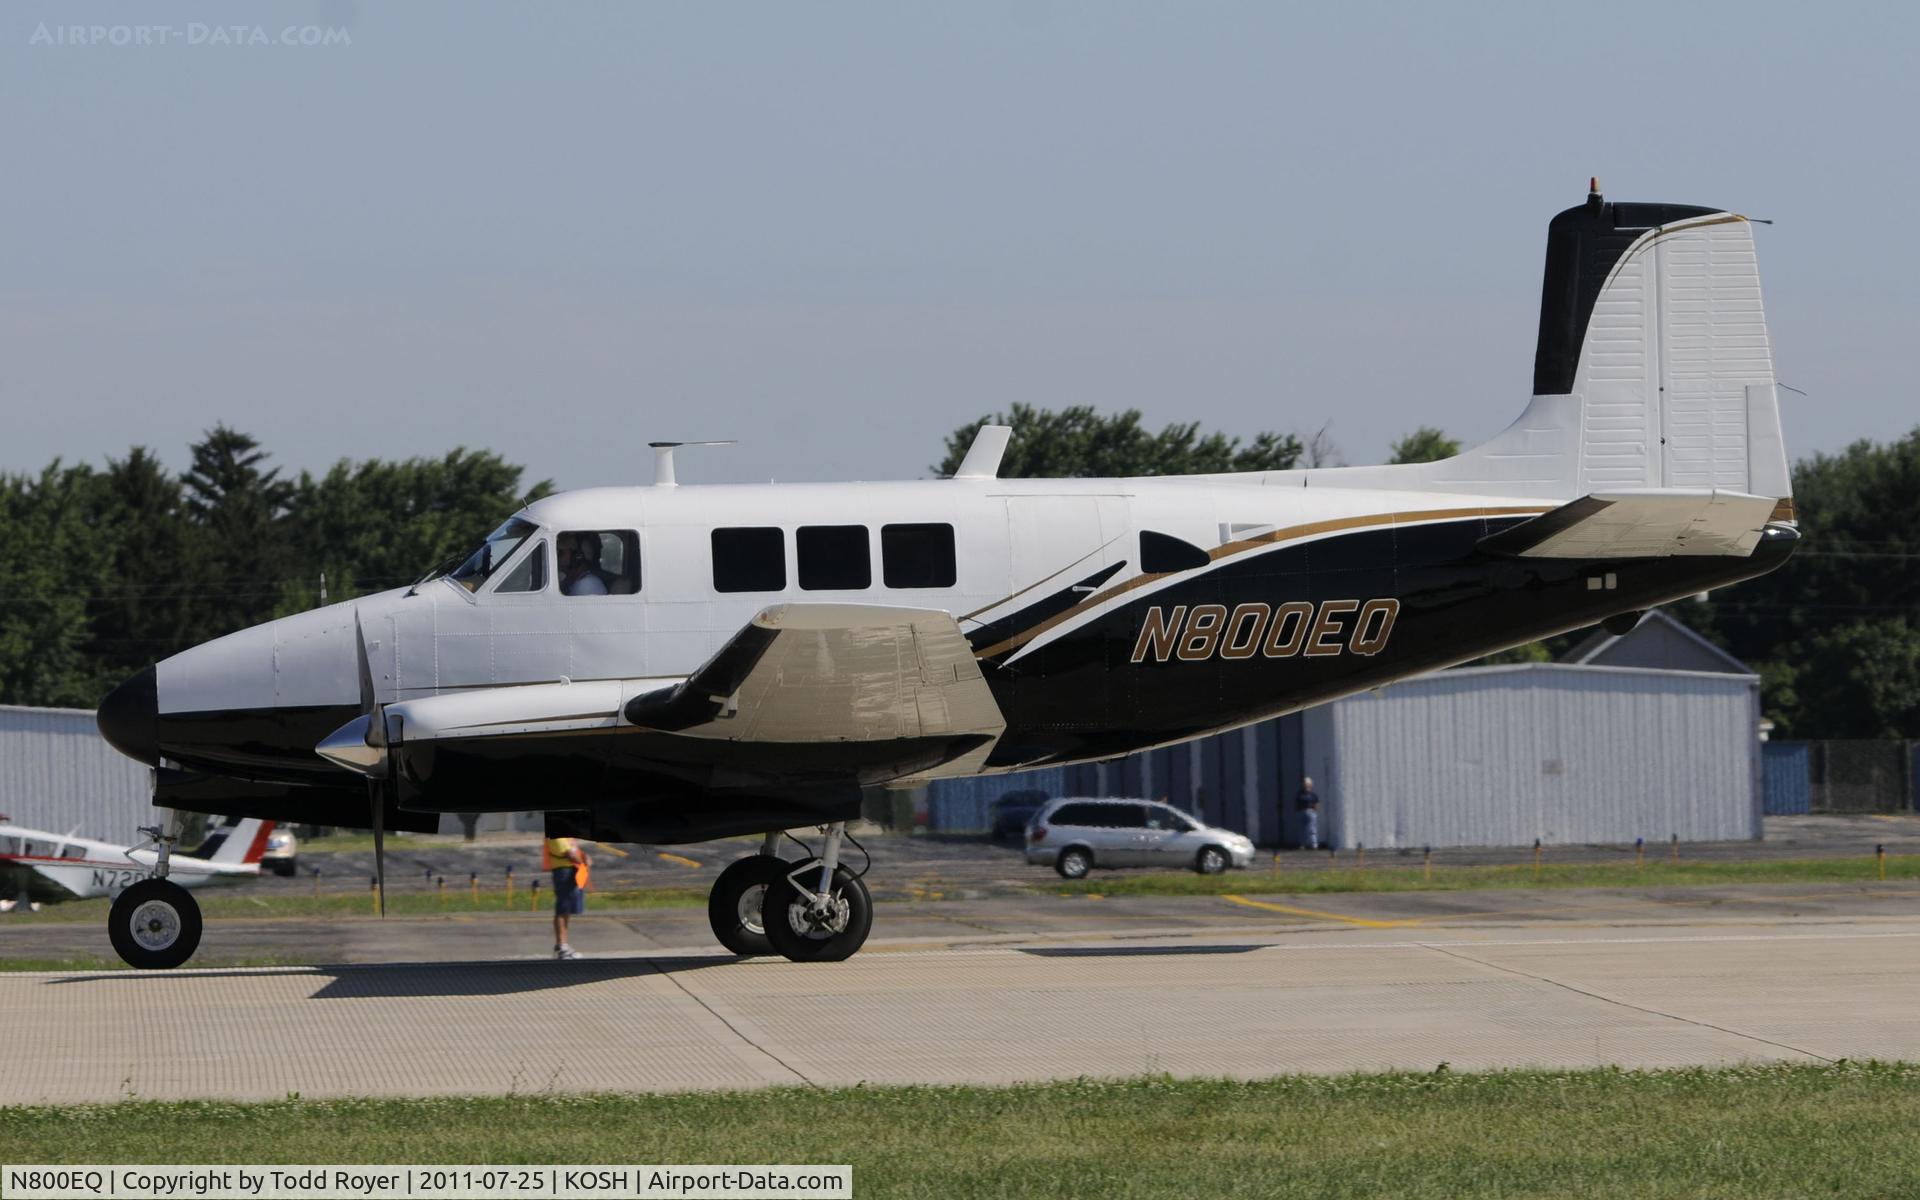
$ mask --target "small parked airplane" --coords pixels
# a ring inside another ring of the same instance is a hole
[[[158,861],[158,850],[26,828],[9,823],[0,815],[0,901],[0,912],[12,912],[22,899],[35,911],[43,903],[123,895],[139,888],[152,877]],[[275,822],[253,818],[226,821],[190,852],[170,854],[166,879],[179,889],[236,883],[259,875],[261,859]],[[150,912],[149,919],[161,919],[163,930],[170,917]],[[138,946],[140,940],[130,924],[126,932]]]
[[[983,427],[952,480],[678,488],[670,444],[656,444],[656,484],[551,495],[512,515],[456,566],[403,588],[280,619],[190,649],[133,675],[101,704],[99,728],[123,752],[156,766],[156,804],[333,825],[431,831],[443,812],[545,809],[550,834],[664,844],[755,832],[766,841],[716,880],[708,909],[715,936],[732,951],[831,961],[855,953],[871,928],[869,892],[841,854],[862,789],[1112,757],[1253,722],[1597,622],[1624,628],[1649,607],[1772,571],[1798,541],[1749,219],[1717,208],[1605,202],[1597,190],[1550,222],[1532,401],[1504,433],[1451,459],[1422,464],[1123,479],[998,479],[1009,428]],[[822,826],[821,847],[792,862],[777,857],[781,830]],[[183,962],[194,947],[184,936],[165,956]]]

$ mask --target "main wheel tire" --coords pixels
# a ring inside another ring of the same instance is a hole
[[[728,950],[740,956],[763,956],[775,952],[765,932],[763,915],[765,895],[772,884],[794,866],[770,855],[755,854],[731,863],[715,880],[710,893],[708,911],[710,924],[717,939]]]
[[[185,963],[196,950],[202,934],[202,918],[196,902],[185,888],[164,879],[145,879],[123,890],[111,906],[108,925],[111,944],[124,962],[137,969],[170,969]]]
[[[829,962],[846,960],[864,944],[872,924],[872,900],[864,882],[844,867],[837,868],[831,880],[827,912],[820,914],[810,913],[811,887],[817,881],[821,863],[815,859],[799,864],[788,863],[776,881],[768,886],[764,902],[766,935],[773,949],[793,962]],[[812,873],[799,875],[809,883],[805,893],[788,878],[799,870]]]
[[[1056,861],[1056,870],[1064,879],[1077,880],[1085,878],[1092,868],[1093,862],[1090,852],[1080,847],[1069,847],[1061,852]]]
[[[1218,847],[1209,846],[1201,848],[1196,857],[1194,869],[1201,875],[1212,875],[1224,872],[1229,864],[1228,855]]]

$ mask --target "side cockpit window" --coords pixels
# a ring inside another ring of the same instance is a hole
[[[517,565],[509,570],[495,589],[495,594],[540,592],[546,589],[546,542],[539,542],[532,549]]]
[[[514,553],[527,538],[535,532],[536,526],[523,518],[515,517],[509,519],[491,533],[479,547],[448,576],[471,592],[475,591],[511,558]]]
[[[634,531],[565,531],[556,538],[556,564],[561,594],[576,597],[634,594],[640,590],[641,578],[638,538]]]

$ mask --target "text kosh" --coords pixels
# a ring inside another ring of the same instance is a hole
[[[1274,658],[1334,656],[1349,652],[1371,657],[1386,647],[1399,611],[1399,600],[1390,599],[1291,601],[1275,605],[1259,602],[1242,603],[1232,609],[1216,604],[1148,609],[1131,655],[1131,662],[1183,660]]]

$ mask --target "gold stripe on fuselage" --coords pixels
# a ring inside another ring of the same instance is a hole
[[[1371,514],[1325,520],[1272,530],[1254,537],[1235,540],[1209,550],[1208,557],[1215,562],[1235,555],[1318,534],[1384,525],[1495,516],[1522,515],[1534,516],[1550,511],[1552,506],[1475,507]],[[976,659],[988,658],[1019,647],[1108,600],[1164,578],[1176,572],[1139,574],[1039,623],[1029,629],[976,652]]]

